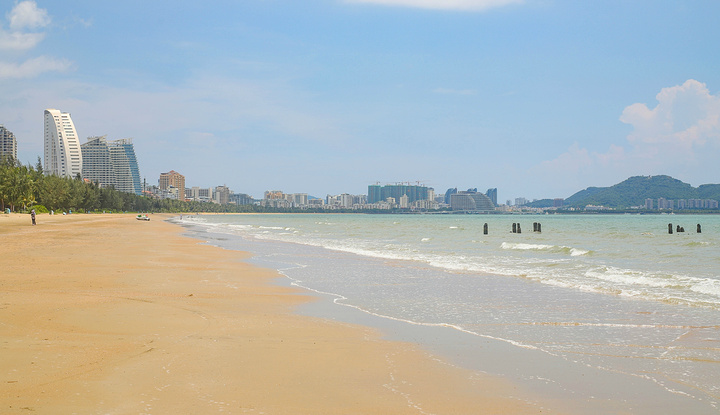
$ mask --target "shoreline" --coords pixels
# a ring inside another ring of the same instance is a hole
[[[601,297],[620,312],[628,312],[627,319],[637,315],[636,322],[623,320],[625,314],[607,315],[599,320],[585,320],[579,315],[544,315],[530,328],[560,337],[549,337],[550,342],[575,342],[581,348],[579,354],[560,354],[536,342],[520,344],[512,342],[512,337],[489,335],[482,327],[472,328],[448,319],[438,321],[402,317],[402,312],[388,313],[372,306],[374,300],[362,302],[351,290],[334,289],[330,279],[316,279],[316,275],[347,275],[343,269],[365,282],[353,287],[362,291],[365,283],[369,287],[403,285],[402,278],[389,277],[388,270],[406,268],[413,269],[414,278],[420,278],[417,262],[394,259],[386,270],[381,264],[389,260],[368,257],[352,253],[273,239],[233,237],[234,231],[183,223],[188,230],[186,235],[223,248],[252,252],[249,262],[262,267],[279,270],[285,277],[277,282],[285,287],[297,286],[309,290],[322,300],[299,305],[297,313],[375,328],[383,332],[383,338],[415,344],[447,362],[468,369],[501,377],[553,403],[552,409],[572,413],[656,413],[659,408],[673,411],[682,408],[698,413],[716,413],[717,408],[711,399],[709,404],[688,385],[677,383],[669,376],[652,376],[657,369],[651,355],[633,358],[635,351],[660,349],[677,336],[674,324],[695,324],[692,317],[687,321],[669,323],[661,318],[675,315],[673,310],[661,304],[638,302],[532,283],[527,281],[487,275],[484,279],[490,292],[523,292],[529,289],[534,292],[533,301],[545,301],[551,298],[563,299],[563,309],[596,303]],[[635,335],[645,336],[640,332],[625,333],[621,340],[600,334],[615,323],[629,331],[638,323],[637,330],[642,331],[657,326],[659,343],[639,338],[640,343],[634,343]],[[280,233],[303,228],[308,224],[277,222],[249,222],[257,228],[278,229]],[[600,359],[626,360],[628,365],[648,365],[619,370],[600,361],[580,358],[595,355]],[[462,277],[450,273],[440,278],[450,284],[462,285]],[[593,330],[598,337],[569,337],[571,328],[577,326],[571,333]],[[585,343],[598,345],[599,353],[584,353]],[[677,350],[686,349],[691,358],[694,345],[684,342]],[[362,273],[387,276],[387,280],[375,278],[363,279]],[[476,299],[482,303],[489,299],[488,307],[493,308],[492,298],[479,295]],[[523,309],[523,304],[510,297],[509,302]],[[628,343],[626,355],[620,344]],[[604,302],[595,307],[602,310]]]
[[[280,274],[245,263],[250,254],[211,246],[181,235],[184,228],[160,219],[174,215],[154,214],[149,222],[134,220],[135,214],[38,216],[38,226],[30,226],[29,215],[12,215],[0,219],[0,239],[5,251],[0,261],[0,336],[3,340],[0,399],[4,413],[18,413],[30,410],[40,413],[175,413],[224,411],[231,413],[411,413],[531,413],[548,412],[540,400],[506,380],[444,364],[413,344],[383,340],[380,331],[371,328],[296,314],[297,307],[315,300],[307,293],[272,283]]]

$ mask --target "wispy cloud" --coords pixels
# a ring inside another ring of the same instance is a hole
[[[14,50],[19,51],[28,50],[33,48],[45,38],[44,33],[31,33],[7,32],[0,28],[0,50]]]
[[[483,11],[484,10],[515,4],[523,3],[523,0],[344,0],[348,3],[362,3],[375,4],[389,6],[407,7],[428,9],[447,10]]]
[[[0,25],[0,50],[27,50],[33,48],[46,37],[43,33],[27,32],[27,29],[33,30],[41,28],[46,26],[51,22],[46,10],[38,8],[34,1],[24,1],[16,4],[14,8],[5,15],[9,24],[10,31],[5,30]]]
[[[45,33],[36,31],[49,25],[51,21],[46,9],[39,9],[34,1],[23,1],[16,4],[6,15],[9,26],[9,32],[0,25],[0,50],[23,51],[28,51],[36,47],[45,37]],[[72,63],[66,59],[58,59],[46,56],[39,56],[20,62],[10,62],[0,58],[0,79],[32,78],[46,72],[57,71],[66,71],[72,67]]]
[[[45,72],[66,71],[72,68],[73,63],[66,59],[57,59],[45,56],[41,56],[27,60],[22,63],[9,63],[0,61],[0,79],[7,78],[33,78]]]

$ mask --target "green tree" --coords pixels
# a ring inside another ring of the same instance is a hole
[[[70,188],[67,179],[54,175],[44,177],[40,186],[39,193],[39,201],[49,209],[54,210],[65,210],[68,206]]]

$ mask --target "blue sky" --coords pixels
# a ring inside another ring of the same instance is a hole
[[[185,175],[187,186],[228,185],[232,190],[257,196],[270,189],[312,194],[366,193],[368,183],[422,182],[442,193],[448,188],[497,187],[499,199],[566,197],[588,186],[609,186],[634,175],[668,174],[694,185],[720,182],[720,1],[430,0],[252,0],[192,2],[160,1],[0,1],[0,6],[0,122],[17,135],[20,161],[34,163],[42,155],[43,109],[54,108],[71,113],[80,137],[107,135],[109,139],[133,138],[142,176],[155,185],[159,174],[173,169]]]

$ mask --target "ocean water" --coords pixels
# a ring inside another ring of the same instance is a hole
[[[518,380],[542,395],[576,402],[570,409],[589,413],[626,412],[633,413],[720,413],[720,216],[702,215],[420,215],[290,214],[286,215],[214,215],[184,216],[181,223],[188,228],[189,234],[225,248],[244,250],[254,254],[253,263],[279,270],[290,283],[329,298],[340,316],[341,305],[393,324],[391,331],[410,327],[421,332],[406,335],[462,366]],[[668,223],[683,226],[686,232],[667,234]],[[512,223],[519,223],[523,233],[511,233]],[[533,222],[541,223],[542,233],[533,232]],[[483,235],[483,224],[488,223],[489,235]],[[702,233],[696,233],[696,224],[702,225]],[[322,312],[333,314],[332,306]]]

